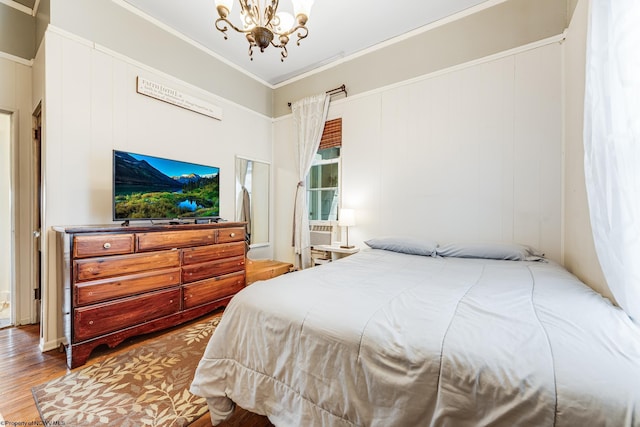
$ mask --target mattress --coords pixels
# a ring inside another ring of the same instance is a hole
[[[266,416],[277,426],[513,426],[640,425],[640,330],[627,315],[554,262],[494,260],[420,256],[370,249],[335,262],[251,285],[233,297],[207,347],[191,385],[191,392],[206,398],[214,425],[229,417],[235,405]]]

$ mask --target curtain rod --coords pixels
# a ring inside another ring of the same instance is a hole
[[[336,88],[326,91],[326,93],[330,96],[336,95],[344,92],[346,98],[347,94],[347,92],[345,84],[342,84],[342,85]],[[291,107],[292,103],[290,102],[288,102],[288,106]]]

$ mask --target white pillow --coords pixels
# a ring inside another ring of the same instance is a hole
[[[513,243],[470,242],[472,243],[452,243],[437,247],[437,255],[445,257],[476,258],[504,260],[527,261],[537,261],[544,260],[544,254],[540,253],[529,246]]]
[[[408,237],[384,237],[380,238],[374,238],[363,242],[373,249],[382,249],[402,253],[415,255],[430,256],[435,257],[436,253],[437,243],[432,241]]]

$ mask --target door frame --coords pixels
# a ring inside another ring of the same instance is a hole
[[[11,325],[16,325],[17,316],[19,312],[17,308],[20,300],[20,290],[17,286],[16,276],[18,265],[18,258],[16,255],[16,249],[18,248],[16,230],[16,212],[15,208],[17,200],[17,165],[18,158],[17,151],[18,123],[19,117],[17,110],[6,108],[0,108],[0,113],[9,116],[9,186],[11,194],[9,201],[10,237],[9,285],[10,293],[10,317]]]
[[[44,192],[42,148],[43,144],[42,133],[42,112],[41,103],[38,103],[32,114],[31,146],[30,167],[30,189],[29,193],[31,210],[28,234],[30,238],[29,252],[31,263],[30,275],[32,279],[30,283],[31,302],[30,307],[30,323],[36,323],[40,322],[42,327],[42,317],[43,311],[42,307],[44,263],[44,258],[42,229],[44,209]]]

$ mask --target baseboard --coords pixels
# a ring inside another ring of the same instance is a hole
[[[38,323],[31,320],[33,319],[27,317],[16,321],[15,324],[16,326],[29,325],[36,323]]]
[[[66,344],[66,340],[63,336],[62,338],[58,338],[55,340],[53,340],[46,342],[43,341],[41,337],[40,341],[39,348],[41,352],[45,352],[53,350],[60,348],[60,345]]]

